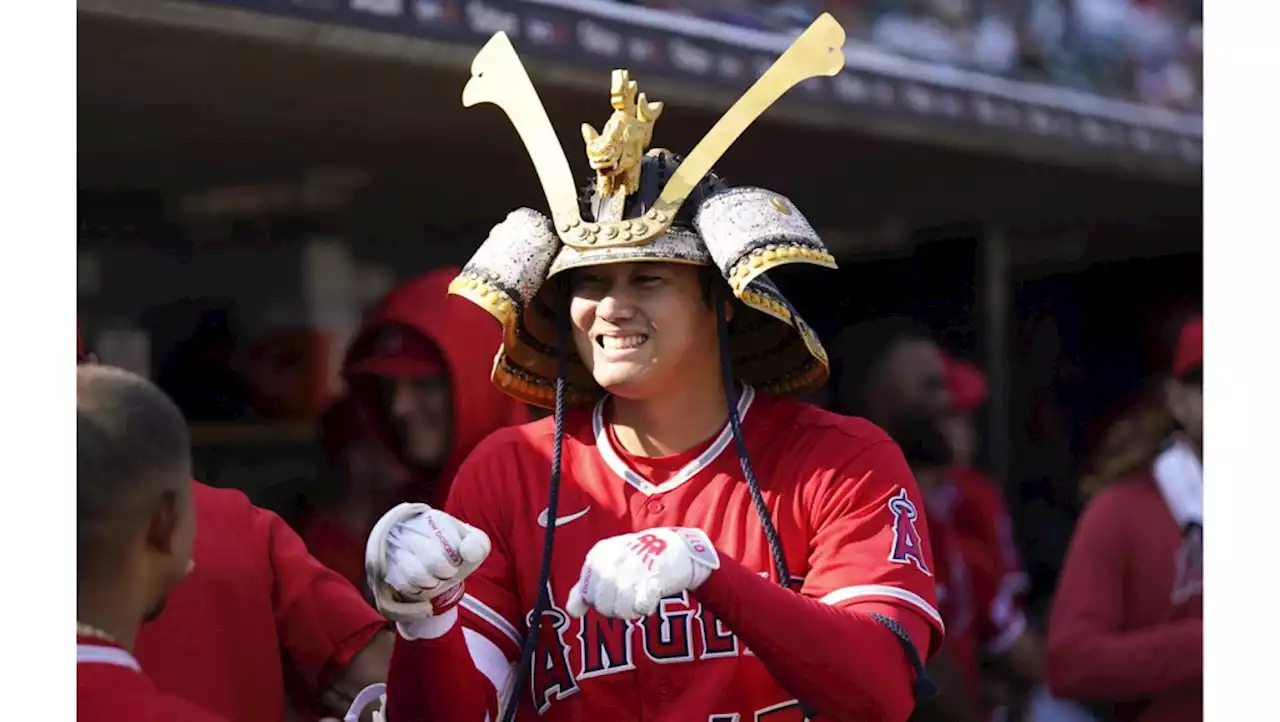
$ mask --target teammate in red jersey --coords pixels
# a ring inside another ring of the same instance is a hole
[[[1050,616],[1046,669],[1048,686],[1058,697],[1113,704],[1119,722],[1189,722],[1203,719],[1203,507],[1202,430],[1203,322],[1198,316],[1181,328],[1171,375],[1166,385],[1166,406],[1181,428],[1148,469],[1095,495],[1082,514],[1067,554]]]
[[[1020,595],[1026,590],[1027,580],[1014,540],[1012,521],[1000,487],[993,478],[975,466],[978,438],[974,415],[987,399],[987,381],[982,371],[972,364],[944,354],[947,383],[951,398],[951,408],[943,423],[943,428],[955,453],[950,478],[955,488],[956,500],[956,522],[961,533],[982,549],[980,557],[992,567],[991,573],[1000,590],[995,600],[1005,612],[997,615],[990,621],[1007,630],[1012,629],[998,620],[1020,612]],[[1011,638],[1004,641],[1010,644],[1015,640]]]
[[[165,615],[144,625],[137,636],[136,656],[161,693],[181,696],[234,722],[280,722],[286,719],[286,676],[297,684],[292,703],[315,716],[344,713],[366,689],[374,698],[386,676],[392,640],[387,621],[366,603],[356,588],[313,558],[297,534],[275,513],[253,506],[243,493],[192,482],[195,514],[200,531],[194,546],[195,570],[168,596]],[[94,363],[94,355],[86,350],[78,327],[77,362]]]
[[[83,722],[134,720],[141,722],[218,722],[221,718],[182,699],[161,694],[141,669],[131,653],[139,627],[162,612],[167,594],[191,571],[196,522],[192,497],[190,437],[182,414],[158,388],[141,378],[120,369],[90,365],[77,368],[77,719]]]
[[[633,142],[623,157],[611,154],[608,138],[583,130],[598,174],[591,201],[579,209],[572,184],[547,188],[557,224],[532,210],[520,209],[499,224],[450,289],[492,311],[506,329],[493,380],[515,398],[556,409],[553,418],[496,432],[472,453],[455,480],[445,513],[422,504],[403,505],[382,518],[370,538],[368,564],[378,603],[400,630],[388,684],[390,720],[700,720],[906,720],[924,659],[942,643],[942,625],[934,600],[933,562],[920,495],[897,446],[877,427],[781,397],[820,385],[827,376],[826,351],[764,273],[782,262],[834,263],[792,202],[768,190],[728,187],[696,162],[659,149],[640,157],[661,105],[648,102],[623,70],[614,72],[612,135],[625,125]],[[528,83],[503,35],[480,51],[464,99],[512,89],[485,84]],[[815,24],[840,35],[799,39],[838,55],[844,32],[826,15]],[[594,222],[566,218],[594,209]],[[450,688],[450,694],[431,694],[426,685]],[[684,199],[679,210],[659,198]]]
[[[980,689],[979,644],[976,624],[981,601],[975,598],[977,588],[962,537],[947,499],[954,450],[943,430],[943,419],[952,406],[942,355],[926,327],[906,318],[885,318],[859,324],[844,330],[837,339],[835,398],[841,412],[865,417],[882,426],[901,447],[927,503],[929,531],[937,563],[935,569],[939,607],[947,628],[945,648],[933,660],[930,667],[941,693],[918,711],[917,720],[976,720]]]
[[[1028,584],[1014,541],[1012,521],[1002,492],[995,480],[974,465],[978,435],[973,415],[987,399],[986,377],[976,366],[949,356],[944,356],[952,407],[943,425],[955,453],[947,484],[936,498],[939,514],[948,514],[953,518],[972,575],[976,598],[979,602],[976,631],[982,650],[1002,688],[1009,690],[1013,697],[1022,697],[1042,679],[1043,645],[1039,634],[1028,626],[1022,596]]]

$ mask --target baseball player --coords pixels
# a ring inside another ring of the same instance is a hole
[[[191,476],[191,450],[188,429],[180,411],[164,393],[144,379],[120,369],[87,364],[77,368],[77,719],[92,722],[126,719],[153,722],[227,722],[224,718],[181,698],[160,692],[132,655],[142,622],[159,616],[172,589],[191,572],[196,523]]]
[[[144,623],[131,642],[136,660],[160,694],[181,697],[232,722],[269,722],[289,719],[289,705],[338,713],[378,698],[388,665],[392,640],[387,621],[367,605],[358,590],[313,558],[300,538],[276,514],[252,505],[241,491],[214,488],[192,480],[190,496],[199,533],[192,550],[193,570],[165,598],[165,613]],[[77,363],[84,368],[97,364],[96,356],[86,349],[77,319]],[[288,674],[295,683],[292,701],[286,698]]]
[[[497,386],[521,401],[555,409],[553,417],[496,432],[479,445],[460,469],[444,510],[406,503],[384,515],[369,538],[366,565],[379,608],[398,624],[385,708],[389,720],[771,720],[906,720],[927,683],[921,662],[940,646],[944,633],[934,594],[933,562],[921,498],[901,452],[886,434],[866,420],[838,416],[788,398],[824,383],[828,357],[814,334],[764,273],[787,262],[834,267],[834,259],[790,200],[769,190],[730,186],[708,170],[766,97],[809,77],[839,71],[844,31],[824,14],[687,158],[646,147],[663,104],[649,101],[624,70],[613,72],[612,117],[601,132],[584,125],[588,157],[598,175],[580,205],[567,168],[545,151],[550,126],[506,37],[499,34],[477,55],[463,103],[494,102],[508,111],[532,153],[554,217],[521,208],[496,227],[450,289],[489,310],[505,328],[492,375]]]

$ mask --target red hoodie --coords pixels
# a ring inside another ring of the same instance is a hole
[[[382,504],[387,508],[403,501],[421,501],[442,508],[457,468],[479,442],[496,429],[529,421],[528,408],[500,392],[490,381],[494,358],[501,341],[501,329],[488,314],[471,303],[446,293],[450,282],[460,270],[448,267],[430,271],[397,287],[370,313],[348,349],[343,370],[363,431],[377,440],[406,470],[411,480]],[[387,377],[446,373],[450,381],[452,404],[451,449],[441,469],[429,472],[410,464],[401,452],[394,428],[379,396],[378,381]],[[310,549],[320,559],[362,587],[366,530],[357,536],[322,508],[308,514],[301,531]],[[330,437],[341,442],[350,433],[335,433]]]

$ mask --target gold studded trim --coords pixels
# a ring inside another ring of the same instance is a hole
[[[667,231],[673,218],[672,214],[655,207],[640,217],[616,221],[594,222],[572,219],[560,224],[556,230],[562,242],[567,246],[580,250],[589,250],[611,248],[622,248],[645,245]]]
[[[803,263],[834,269],[838,267],[834,256],[826,250],[797,245],[770,244],[753,250],[736,261],[727,275],[728,282],[735,295],[741,295],[754,280],[763,273],[786,264]]]
[[[517,306],[509,294],[473,270],[465,269],[449,283],[448,293],[459,296],[479,306],[495,318],[505,328],[512,324],[518,311]]]
[[[567,246],[562,247],[552,262],[547,277],[552,277],[567,270],[587,266],[618,263],[647,262],[679,263],[691,265],[713,265],[713,260],[698,236],[686,230],[677,228],[668,231],[642,246],[618,247],[596,247],[585,249]]]

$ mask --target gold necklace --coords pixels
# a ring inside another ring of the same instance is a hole
[[[118,641],[110,634],[96,627],[77,621],[77,636],[97,639],[118,645]]]

